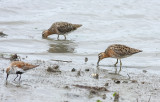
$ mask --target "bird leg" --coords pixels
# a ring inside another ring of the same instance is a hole
[[[118,58],[117,61],[114,65],[116,68],[117,62],[118,64]]]
[[[115,67],[115,74],[117,74],[117,67]]]
[[[120,68],[119,73],[121,70],[122,63],[120,58]]]
[[[7,74],[6,78],[6,82],[7,81],[9,74]]]
[[[58,41],[59,39],[59,33],[57,39]]]
[[[21,73],[19,79],[20,82],[21,77]]]
[[[66,41],[66,35],[64,35],[65,39]]]
[[[18,76],[18,73],[16,77],[14,80],[15,82],[15,80]]]

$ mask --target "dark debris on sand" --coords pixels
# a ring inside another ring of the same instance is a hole
[[[61,72],[59,68],[59,65],[55,64],[53,66],[49,66],[47,69],[48,72]]]
[[[71,71],[71,72],[75,72],[76,70],[74,67]]]
[[[89,89],[90,90],[103,91],[110,91],[104,87],[92,86],[79,85],[72,85],[79,88]]]
[[[1,31],[0,32],[0,37],[4,37],[9,35],[5,34]]]
[[[16,55],[18,54],[13,54],[12,56],[11,54],[10,61],[20,61],[21,60],[20,56]]]

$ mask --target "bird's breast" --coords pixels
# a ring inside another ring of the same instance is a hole
[[[20,68],[16,67],[12,68],[11,67],[10,74],[13,74],[24,73],[24,70]]]

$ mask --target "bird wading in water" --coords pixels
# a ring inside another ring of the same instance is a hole
[[[57,34],[58,35],[57,39],[59,39],[59,35],[63,35],[65,38],[66,40],[66,34],[71,33],[69,32],[73,31],[82,26],[81,24],[74,24],[66,22],[56,22],[54,23],[53,23],[49,29],[42,32],[42,36],[43,38],[47,38],[49,36],[53,34]]]
[[[112,44],[114,45],[110,45],[105,51],[106,52],[102,52],[98,54],[98,59],[97,66],[99,66],[99,62],[103,59],[106,58],[110,58],[108,57],[112,58],[116,58],[117,60],[115,64],[113,65],[116,66],[118,62],[119,59],[120,61],[120,69],[119,71],[120,73],[122,64],[121,59],[124,58],[125,58],[137,53],[142,52],[142,50],[140,50],[126,46],[127,45],[116,44]]]

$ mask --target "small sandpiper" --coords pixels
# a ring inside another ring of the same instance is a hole
[[[137,53],[142,52],[142,50],[134,49],[136,48],[131,48],[125,45],[117,44],[115,44],[111,45],[105,50],[106,51],[98,54],[98,59],[97,66],[99,66],[99,63],[102,59],[111,57],[112,58],[116,58],[117,60],[117,61],[114,65],[115,67],[118,62],[118,58],[120,61],[120,69],[119,71],[120,73],[122,64],[121,59],[124,58],[125,58]]]
[[[56,22],[54,23],[53,23],[49,29],[42,32],[42,36],[43,38],[47,38],[49,36],[53,34],[57,34],[58,35],[57,39],[59,39],[59,35],[63,35],[65,38],[66,40],[66,34],[71,33],[69,32],[73,31],[82,26],[81,24],[74,24],[66,22]]]
[[[13,62],[12,62],[8,68],[6,70],[7,75],[6,80],[7,81],[9,74],[17,74],[16,78],[13,80],[15,81],[18,76],[19,75],[20,75],[19,80],[19,82],[21,78],[21,74],[22,74],[27,70],[32,69],[40,65],[34,65],[27,63],[26,63],[22,61],[15,61]]]

